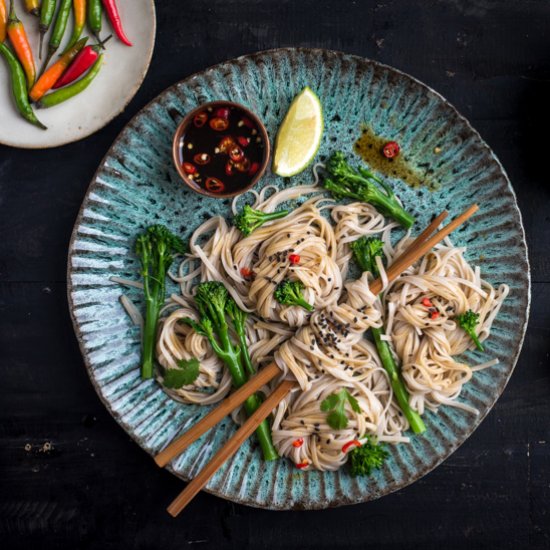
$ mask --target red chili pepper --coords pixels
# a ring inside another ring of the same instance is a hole
[[[359,440],[353,439],[355,440],[352,440],[343,445],[342,450],[343,453],[346,453],[351,446],[361,447],[362,445]]]
[[[248,172],[251,166],[249,159],[245,157],[241,162],[234,162],[234,165],[237,170],[242,173],[247,172]]]
[[[435,309],[430,311],[430,319],[434,320],[438,318],[440,314],[441,313],[437,310]]]
[[[302,446],[304,442],[303,438],[299,438],[297,439],[292,442],[293,447],[298,448]]]
[[[182,165],[183,170],[188,174],[192,174],[196,172],[196,167],[192,164],[188,162],[183,162]]]
[[[115,0],[101,0],[104,6],[112,26],[119,39],[127,46],[132,46],[132,44],[129,40],[124,32],[120,16]]]
[[[205,185],[207,190],[214,193],[220,193],[224,191],[225,187],[224,183],[220,180],[214,177],[210,177],[206,179]]]
[[[309,462],[307,460],[301,463],[296,464],[296,468],[301,469],[303,469],[309,466]]]
[[[209,124],[212,129],[216,131],[223,131],[227,129],[229,125],[229,124],[228,120],[219,117],[215,117],[210,120]]]
[[[243,267],[240,271],[241,275],[246,278],[246,277],[250,277],[252,275],[252,271],[247,267]]]
[[[208,114],[206,112],[203,112],[196,114],[193,119],[193,122],[195,126],[199,128],[203,126],[207,122],[208,118]]]
[[[251,176],[255,175],[258,171],[260,167],[260,164],[256,162],[252,163],[248,171],[248,175]]]
[[[65,86],[75,81],[91,67],[95,64],[104,45],[113,35],[109,35],[104,41],[92,46],[87,46],[79,52],[71,64],[54,85],[52,89],[57,89]]]
[[[290,263],[293,264],[299,264],[300,262],[300,255],[296,254],[290,254],[288,257]]]
[[[228,161],[225,166],[225,171],[226,175],[231,176],[233,176],[235,172],[234,171],[234,166],[232,162],[230,161]]]
[[[229,108],[223,107],[221,107],[217,109],[215,113],[216,117],[219,117],[224,119],[228,119],[229,117],[230,112]]]
[[[234,139],[230,136],[224,136],[220,141],[218,145],[220,152],[225,153],[233,146],[235,145],[235,143]]]
[[[194,162],[199,165],[205,165],[209,163],[211,159],[210,155],[206,153],[197,153],[193,158]]]
[[[233,162],[237,163],[242,161],[244,158],[244,154],[242,150],[239,146],[236,145],[230,149],[229,152],[229,156]]]
[[[425,297],[426,298],[423,298],[421,302],[423,306],[428,307],[428,308],[433,307],[433,304],[429,298]]]
[[[400,148],[397,142],[393,141],[389,141],[391,142],[386,143],[383,148],[383,153],[386,158],[392,158],[396,157],[399,153],[400,152]]]
[[[252,129],[254,128],[254,124],[253,123],[249,118],[245,117],[244,116],[241,120],[242,124],[248,128]]]
[[[249,138],[242,136],[238,136],[237,138],[237,142],[243,147],[247,147],[250,143],[250,138]]]

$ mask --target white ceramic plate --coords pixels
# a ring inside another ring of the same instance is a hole
[[[4,59],[0,58],[0,143],[20,148],[50,148],[74,142],[90,135],[103,127],[122,111],[138,90],[146,74],[153,52],[156,28],[154,0],[119,0],[118,5],[125,31],[134,46],[128,47],[121,43],[115,35],[104,13],[101,37],[113,36],[107,44],[103,66],[98,76],[84,92],[62,104],[48,109],[36,109],[37,117],[49,128],[45,131],[35,127],[22,118],[18,112],[13,101],[8,69]],[[16,4],[17,14],[24,24],[33,50],[38,72],[41,66],[38,56],[39,35],[37,18],[26,13],[23,8],[23,3],[17,0]],[[71,36],[73,22],[71,15],[59,53]],[[83,36],[91,36],[87,44],[94,44],[95,40],[86,26]],[[49,32],[45,37],[43,59],[49,37]]]

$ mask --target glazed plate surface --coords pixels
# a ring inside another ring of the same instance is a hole
[[[68,293],[73,322],[89,375],[102,401],[120,425],[150,454],[156,453],[206,413],[209,408],[179,404],[169,398],[155,381],[142,381],[139,376],[140,336],[118,301],[123,291],[138,305],[142,305],[139,289],[124,289],[108,280],[111,275],[137,280],[138,262],[132,250],[136,234],[152,223],[163,223],[187,239],[194,228],[214,214],[230,214],[230,202],[196,195],[181,183],[171,161],[171,140],[177,124],[185,114],[203,102],[223,99],[239,102],[253,110],[265,122],[271,141],[293,97],[307,84],[318,94],[324,108],[325,130],[318,158],[324,158],[337,147],[350,155],[365,121],[376,133],[398,141],[415,168],[439,183],[437,189],[413,188],[395,178],[389,181],[408,209],[417,216],[417,228],[425,227],[433,214],[447,208],[453,217],[475,201],[482,207],[480,213],[452,236],[455,244],[468,246],[467,257],[494,286],[506,281],[512,290],[497,318],[484,355],[466,354],[468,360],[479,363],[496,356],[501,364],[475,374],[459,399],[481,410],[477,417],[455,408],[442,407],[437,414],[426,414],[427,432],[406,445],[391,446],[391,457],[382,469],[365,479],[351,478],[345,470],[328,473],[298,471],[287,459],[265,464],[250,440],[219,470],[206,487],[209,492],[240,503],[271,509],[317,509],[372,500],[404,487],[439,465],[471,434],[501,394],[515,366],[526,328],[530,295],[529,267],[523,230],[514,192],[498,160],[473,128],[441,96],[413,78],[391,68],[363,58],[325,50],[279,49],[238,58],[200,72],[169,88],[148,105],[128,124],[106,155],[89,188],[73,231],[68,260]],[[170,470],[183,479],[193,478],[236,429],[228,418],[171,463]],[[310,171],[284,181],[268,172],[258,186],[269,184],[281,186],[312,182]]]

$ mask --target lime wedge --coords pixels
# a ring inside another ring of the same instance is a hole
[[[303,171],[316,155],[320,144],[323,131],[323,119],[322,108],[319,98],[309,87],[305,87],[293,100],[277,134],[272,168],[274,173],[280,176],[289,177]]]

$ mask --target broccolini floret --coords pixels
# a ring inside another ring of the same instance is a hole
[[[461,328],[468,334],[475,344],[478,350],[484,351],[483,346],[480,341],[476,331],[476,327],[479,322],[479,314],[472,311],[473,310],[469,310],[464,313],[457,316],[456,320]]]
[[[196,288],[195,301],[201,317],[198,322],[188,318],[181,319],[181,321],[190,325],[199,333],[207,337],[214,351],[227,367],[232,377],[233,384],[237,389],[247,382],[248,378],[247,374],[252,375],[254,370],[251,365],[245,331],[246,313],[241,311],[222,283],[217,281],[209,281],[198,284]],[[273,460],[278,458],[278,454],[273,445],[268,421],[264,420],[255,431],[265,460]],[[244,408],[249,416],[261,405],[261,398],[256,394],[252,394],[244,403]],[[239,338],[240,346],[233,342],[227,320],[227,315],[232,319],[235,330]]]
[[[166,274],[176,254],[181,254],[185,252],[185,244],[181,239],[173,234],[164,225],[152,225],[141,235],[136,238],[135,251],[139,258],[142,266],[141,273],[143,280],[146,309],[143,333],[141,374],[142,378],[147,379],[153,376],[154,355],[157,327],[160,312],[165,300],[165,280]]]
[[[302,294],[302,290],[304,289],[304,284],[300,281],[291,281],[286,279],[280,283],[275,290],[274,295],[275,298],[280,304],[288,306],[299,306],[311,312],[314,311],[314,307],[306,301]]]
[[[411,227],[415,221],[414,217],[404,210],[398,201],[390,187],[372,173],[364,168],[353,168],[347,162],[343,153],[338,151],[332,154],[326,165],[326,169],[329,175],[323,180],[323,186],[336,198],[351,198],[372,204],[383,214],[396,220],[407,229]],[[382,190],[377,184],[381,185]]]
[[[379,239],[375,237],[369,237],[363,236],[350,244],[354,259],[362,271],[368,271],[375,277],[379,275],[379,271],[375,259],[378,255],[383,258],[383,242]]]
[[[245,205],[242,211],[234,217],[234,225],[246,236],[250,235],[253,231],[261,226],[268,221],[283,218],[288,214],[288,210],[283,210],[271,213],[267,213],[254,209],[248,205]]]
[[[384,334],[384,327],[371,327],[371,331],[382,364],[389,376],[389,380],[392,387],[395,398],[400,408],[407,419],[413,432],[417,434],[424,432],[426,428],[424,423],[419,413],[412,409],[409,403],[409,395],[402,377],[401,372],[394,358],[388,342],[383,338]],[[363,237],[351,244],[355,260],[363,271],[370,271],[374,277],[379,276],[379,272],[375,257],[379,256],[384,260],[383,243],[380,239],[373,237]]]

